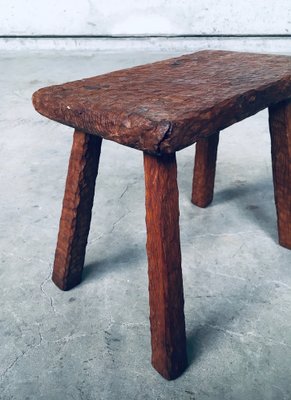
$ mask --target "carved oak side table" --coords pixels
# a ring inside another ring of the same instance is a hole
[[[220,130],[225,128],[268,107],[271,139],[274,188],[278,222],[279,242],[283,247],[291,248],[291,57],[222,51],[202,51],[154,63],[41,89],[33,94],[33,104],[37,111],[47,117],[75,129],[66,184],[52,279],[61,290],[69,290],[80,282],[83,268],[102,139],[107,139],[143,151],[146,194],[146,215],[152,362],[157,371],[168,380],[179,376],[187,366],[183,289],[179,231],[179,214],[176,159],[175,152],[197,142],[192,193],[192,203],[204,208],[211,203],[213,197],[216,157]]]

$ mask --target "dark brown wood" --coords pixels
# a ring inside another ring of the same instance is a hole
[[[221,51],[203,51],[150,64],[114,72],[108,74],[42,89],[33,94],[33,102],[36,110],[49,118],[92,134],[97,134],[107,139],[151,153],[157,154],[174,152],[192,144],[202,137],[206,137],[267,107],[291,96],[291,57],[283,56]]]
[[[91,211],[93,203],[95,184],[98,168],[102,140],[100,137],[87,134],[79,131],[75,131],[69,165],[59,231],[52,279],[57,286],[63,290],[69,290],[78,284],[81,280],[87,242],[91,218]]]
[[[70,160],[54,266],[53,280],[62,290],[68,290],[80,282],[84,261],[101,146],[101,137],[144,151],[146,199],[147,251],[148,256],[149,292],[152,353],[152,364],[165,379],[173,379],[179,376],[187,366],[183,287],[179,230],[179,209],[175,152],[198,141],[194,175],[192,201],[203,208],[212,201],[215,175],[215,165],[219,131],[269,106],[275,196],[278,218],[279,240],[282,246],[291,248],[291,110],[290,102],[291,92],[291,57],[222,51],[202,51],[176,58],[111,73],[104,75],[41,89],[33,94],[33,103],[37,111],[49,118],[75,128],[74,141]]]
[[[193,173],[192,196],[192,202],[196,205],[203,208],[208,206],[212,202],[213,198],[216,164],[218,143],[219,141],[219,133],[214,134],[209,137],[198,140],[196,144],[196,149],[194,169]]]
[[[277,213],[279,244],[291,250],[291,100],[287,101],[281,102],[269,108],[269,120],[271,140],[273,175],[275,201]]]
[[[179,228],[179,212],[177,178],[177,171],[175,154],[158,157],[144,154],[145,185],[146,191],[146,214],[149,291],[150,313],[152,356],[152,365],[165,379],[175,379],[184,371],[187,365],[183,288]]]

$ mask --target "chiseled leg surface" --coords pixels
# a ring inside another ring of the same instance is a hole
[[[217,151],[219,139],[219,132],[206,138],[202,138],[197,141],[196,145],[196,149],[194,169],[193,173],[192,196],[192,202],[196,205],[203,208],[208,206],[212,202],[214,189],[215,173],[216,167]]]
[[[88,235],[90,227],[91,215],[91,211],[93,203],[95,184],[98,168],[102,140],[100,137],[77,131],[75,131],[73,141],[64,196],[62,213],[61,217],[52,279],[57,286],[63,290],[69,290],[78,284],[81,280]]]
[[[174,379],[182,373],[187,366],[186,343],[184,309],[183,284],[182,278],[179,223],[179,211],[177,177],[177,170],[175,154],[165,155],[160,157],[144,154],[145,183],[146,191],[146,210],[147,244],[149,284],[150,319],[151,328],[152,364],[161,375],[167,379]]]
[[[269,120],[271,140],[273,175],[275,201],[277,212],[278,233],[279,237],[279,244],[291,250],[291,101],[287,100],[279,103],[269,108]]]

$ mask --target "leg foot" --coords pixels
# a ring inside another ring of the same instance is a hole
[[[215,174],[216,166],[217,150],[219,139],[219,132],[209,137],[200,139],[196,144],[196,148],[195,163],[193,175],[192,194],[192,202],[196,205],[203,208],[208,206],[212,201],[213,197]]]
[[[269,110],[269,120],[271,139],[272,161],[275,201],[277,212],[277,216],[279,244],[291,250],[291,101],[287,100],[270,107]]]
[[[54,264],[52,280],[61,290],[69,290],[78,284],[81,280],[86,248],[90,225],[91,217],[91,212],[94,196],[95,182],[98,170],[99,159],[102,139],[100,137],[77,131],[74,132],[73,144],[70,158],[61,218]]]
[[[183,283],[182,278],[179,227],[179,213],[176,158],[174,154],[158,157],[144,154],[145,183],[146,191],[146,211],[147,243],[149,286],[150,316],[152,353],[152,365],[163,377],[169,380],[177,378],[187,368],[186,342],[184,312]]]

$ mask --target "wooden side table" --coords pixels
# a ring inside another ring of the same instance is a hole
[[[193,183],[192,202],[201,207],[205,207],[212,202],[214,183],[216,158],[219,135],[221,130],[268,107],[272,149],[273,177],[278,220],[279,242],[284,247],[291,248],[291,57],[222,51],[203,51],[176,58],[123,70],[91,78],[40,89],[32,96],[35,109],[45,116],[75,129],[64,198],[52,280],[61,290],[69,290],[80,282],[83,268],[101,146],[102,138],[107,139],[143,151],[146,194],[146,213],[150,314],[152,350],[152,363],[158,372],[167,379],[174,379],[182,373],[187,365],[183,288],[179,231],[179,214],[176,157],[177,151],[197,142]]]

